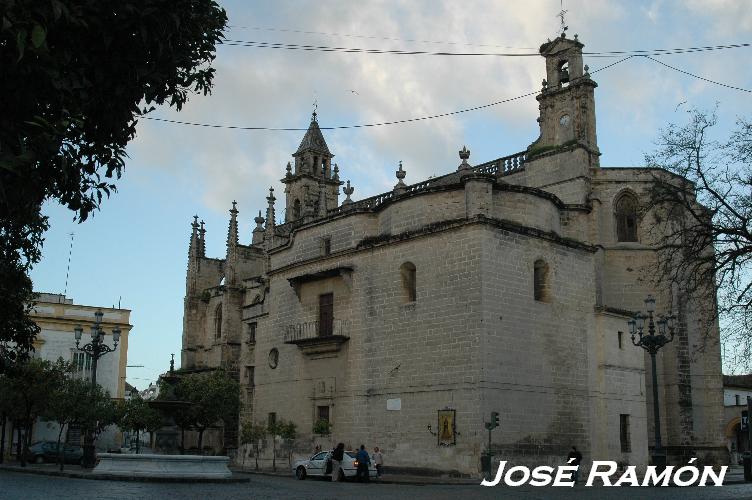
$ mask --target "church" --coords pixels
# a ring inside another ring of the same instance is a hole
[[[224,258],[205,256],[206,228],[194,218],[189,245],[182,344],[182,369],[197,370],[221,367],[235,373],[240,381],[242,408],[237,422],[293,421],[298,429],[294,455],[309,455],[315,446],[381,447],[388,467],[477,474],[488,446],[496,457],[517,465],[560,465],[573,445],[583,452],[585,468],[593,460],[613,460],[622,465],[646,466],[653,443],[653,405],[659,404],[664,447],[670,464],[698,456],[699,463],[728,463],[723,434],[722,381],[718,322],[708,331],[698,316],[697,299],[676,288],[653,284],[645,271],[655,259],[656,237],[648,230],[652,219],[640,212],[655,174],[671,174],[646,168],[604,168],[599,164],[594,93],[597,85],[583,64],[581,41],[561,36],[540,46],[546,76],[538,96],[540,136],[525,149],[474,166],[466,146],[446,174],[408,185],[400,164],[393,190],[362,200],[352,199],[353,187],[344,183],[314,113],[308,129],[283,174],[284,194],[269,190],[265,213],[255,217],[256,227],[247,239],[238,234],[238,209],[233,201]],[[627,323],[649,295],[656,297],[656,313],[677,315],[677,337],[657,355],[658,401],[653,401],[651,358],[632,344]],[[275,223],[277,195],[284,204],[284,223]],[[707,336],[712,340],[701,353],[692,348]],[[232,433],[225,429],[224,448],[234,448]],[[498,426],[489,431],[486,424],[498,419]]]

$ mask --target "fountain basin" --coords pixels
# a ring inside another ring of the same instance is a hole
[[[99,462],[90,474],[99,475],[117,476],[127,478],[198,479],[230,479],[232,474],[228,468],[229,456],[172,455],[142,454],[120,454],[102,453],[97,455]]]

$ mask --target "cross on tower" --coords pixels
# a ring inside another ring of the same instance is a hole
[[[554,17],[558,17],[560,20],[560,31],[563,36],[568,28],[566,25],[565,20],[565,15],[568,11],[563,8],[563,0],[560,0],[560,7],[561,9],[558,14]]]

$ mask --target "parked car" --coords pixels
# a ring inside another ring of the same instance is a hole
[[[331,451],[324,451],[315,454],[308,459],[296,461],[292,467],[292,473],[300,480],[304,480],[307,476],[318,477],[324,477],[331,478],[332,473],[331,456]],[[344,454],[340,474],[344,474],[344,477],[340,477],[340,481],[347,478],[355,478],[358,464],[356,457],[357,453],[353,451],[346,451]],[[377,473],[375,465],[372,461],[369,466],[369,478],[377,478]]]
[[[49,441],[43,441],[32,444],[28,451],[27,460],[34,463],[58,462],[58,453],[57,442]],[[81,447],[68,444],[61,443],[60,447],[65,463],[74,464],[80,464],[83,457],[83,451]]]

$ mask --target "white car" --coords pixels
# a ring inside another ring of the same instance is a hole
[[[315,454],[306,460],[299,460],[294,463],[292,467],[292,473],[300,480],[304,480],[307,476],[324,477],[331,478],[331,451],[324,451]],[[356,478],[357,467],[358,463],[356,458],[357,452],[351,451],[345,451],[343,457],[340,474],[344,474],[338,479],[352,478]],[[369,478],[377,478],[377,472],[372,460],[369,466]]]

